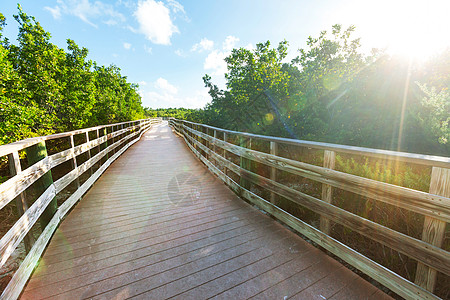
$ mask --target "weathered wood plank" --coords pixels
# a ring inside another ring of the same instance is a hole
[[[397,250],[424,263],[437,269],[446,274],[450,274],[450,261],[448,252],[439,248],[422,241],[403,234],[354,214],[296,190],[287,187],[262,176],[241,168],[233,163],[228,162],[229,169],[234,171],[250,181],[264,188],[312,210],[324,216],[333,221],[343,225],[387,246]],[[224,159],[217,155],[211,154],[217,160]],[[205,152],[209,149],[202,148]],[[201,147],[204,145],[197,145]]]
[[[150,123],[141,129],[141,131],[135,133],[140,135],[137,138],[129,142],[116,153],[109,158],[96,172],[59,207],[56,213],[37,240],[17,271],[14,273],[13,277],[1,295],[0,299],[17,299],[22,291],[22,290],[36,266],[46,246],[61,220],[73,206],[86,192],[100,176],[111,164],[111,163],[132,145],[137,142],[144,133],[147,130],[151,127]]]
[[[278,145],[276,142],[272,141],[270,141],[270,154],[276,156],[278,155]],[[270,170],[270,179],[274,181],[277,181],[277,168],[276,168],[272,166]],[[270,202],[273,204],[275,204],[276,194],[273,192],[271,192]]]
[[[17,151],[8,155],[8,162],[11,176],[14,176],[22,172],[19,155]],[[16,199],[16,203],[17,211],[20,218],[28,208],[28,204],[26,198],[25,192],[22,192]],[[25,249],[28,254],[34,242],[33,234],[27,234],[24,239],[24,243]]]
[[[107,135],[75,147],[76,148],[65,150],[47,157],[35,164],[34,164],[23,171],[0,185],[0,209],[2,208],[50,170],[58,165],[71,159],[105,142],[108,138],[116,136],[120,134],[120,132],[115,132]],[[136,126],[130,127],[123,130],[123,133],[134,130]]]
[[[48,140],[61,138],[68,137],[71,135],[81,134],[90,131],[109,127],[121,124],[131,124],[135,121],[130,122],[128,121],[126,122],[98,126],[82,129],[80,129],[68,132],[54,134],[45,136],[30,138],[5,145],[0,145],[0,157],[5,156],[16,151],[22,150],[40,142]],[[148,123],[154,124],[159,121],[154,121],[146,121],[146,125]]]
[[[320,142],[316,142],[301,140],[284,138],[246,133],[223,129],[207,125],[195,123],[189,121],[181,120],[183,124],[199,125],[208,128],[217,130],[217,131],[244,137],[258,139],[256,140],[273,141],[282,144],[301,146],[309,148],[333,151],[352,154],[391,160],[401,161],[418,164],[448,168],[450,162],[450,158],[446,157],[416,154],[378,149],[366,148],[354,146],[350,146]]]
[[[230,188],[243,197],[269,213],[295,230],[304,235],[358,269],[392,290],[406,299],[440,299],[433,294],[396,274],[345,245],[320,231],[255,194],[241,187],[235,182],[231,178],[227,177],[211,164],[211,163],[204,158],[201,160],[211,168],[215,173],[220,174],[219,178],[231,186]],[[199,152],[194,152],[197,156],[201,156]],[[235,169],[240,167],[233,164]],[[195,149],[188,144],[193,151]]]
[[[441,247],[444,239],[446,226],[446,222],[431,217],[425,216],[422,238],[422,240],[437,247]],[[433,167],[432,172],[429,193],[450,197],[450,169],[448,169]],[[437,270],[429,267],[420,262],[419,261],[417,268],[415,282],[417,284],[432,292],[434,291],[437,275]],[[450,262],[450,254],[448,259]]]
[[[326,184],[352,192],[360,195],[407,209],[415,212],[433,217],[446,222],[450,222],[450,199],[446,197],[414,190],[345,173],[288,159],[257,151],[243,148],[220,140],[215,140],[218,146],[237,155],[246,157],[252,160],[301,176]],[[186,127],[184,128],[194,134],[203,134],[187,127]]]
[[[330,169],[334,169],[335,165],[335,155],[336,155],[334,151],[325,150],[324,153],[324,168]],[[324,201],[327,203],[332,203],[332,186],[331,186],[327,184],[322,184],[322,201]],[[330,221],[322,215],[320,218],[320,228],[323,233],[328,234],[330,233]]]
[[[1,268],[13,252],[41,215],[45,210],[48,205],[56,195],[56,190],[54,185],[52,184],[33,204],[19,219],[7,233],[1,238],[0,243],[0,268]]]

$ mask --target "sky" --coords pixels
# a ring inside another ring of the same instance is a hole
[[[395,0],[362,1],[352,0],[310,0],[270,0],[205,0],[187,1],[163,0],[159,1],[147,0],[130,1],[126,0],[55,0],[47,1],[25,0],[1,0],[0,11],[8,20],[3,34],[15,43],[18,27],[12,15],[17,14],[17,1],[21,4],[24,12],[36,18],[47,32],[51,33],[53,43],[67,50],[66,39],[72,39],[81,47],[89,49],[89,59],[106,66],[113,64],[119,67],[123,76],[127,76],[129,82],[138,83],[144,106],[154,108],[182,107],[189,108],[202,108],[211,100],[201,78],[208,73],[214,83],[225,89],[226,64],[223,59],[235,48],[244,47],[251,49],[258,43],[269,40],[274,47],[285,38],[289,43],[288,61],[296,56],[299,48],[305,48],[308,36],[317,37],[322,30],[330,31],[333,24],[342,24],[345,28],[351,25],[356,26],[355,37],[361,37],[362,50],[367,52],[374,48],[386,48],[393,53],[425,58],[434,52],[450,46],[450,0],[409,1]]]

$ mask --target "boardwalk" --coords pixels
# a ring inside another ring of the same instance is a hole
[[[128,298],[151,299],[177,298],[182,299],[199,299],[206,298],[235,299],[253,298],[264,299],[365,299],[389,299],[386,295],[337,262],[258,210],[237,197],[196,159],[181,139],[172,133],[165,122],[147,132],[140,141],[128,150],[111,166],[61,224],[51,241],[39,265],[22,294],[22,299],[123,299]]]

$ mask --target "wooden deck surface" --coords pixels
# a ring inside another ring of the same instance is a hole
[[[150,130],[109,168],[62,223],[52,239],[38,267],[26,287],[21,299],[163,299],[167,298],[188,299],[249,299],[388,299],[388,296],[337,262],[258,210],[237,197],[199,162],[189,150],[182,139],[173,134],[166,122]]]

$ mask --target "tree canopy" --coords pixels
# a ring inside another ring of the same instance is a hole
[[[139,85],[129,83],[126,77],[121,75],[120,68],[114,65],[106,67],[88,59],[88,49],[78,46],[73,40],[67,39],[67,50],[59,48],[50,41],[51,35],[43,29],[39,22],[33,17],[26,14],[19,5],[18,14],[14,16],[19,26],[17,45],[11,44],[8,39],[3,37],[2,31],[6,23],[5,18],[0,12],[0,145],[24,138],[60,132],[97,125],[139,119],[144,117],[144,110],[141,103],[141,98],[137,91]]]
[[[442,155],[449,155],[449,95],[450,79],[449,64],[450,48],[425,62],[421,63],[389,55],[375,48],[369,55],[362,52],[359,38],[353,38],[355,27],[344,29],[339,25],[333,25],[330,32],[322,31],[317,38],[309,37],[305,49],[298,49],[298,56],[289,62],[285,59],[289,43],[284,40],[272,49],[270,41],[258,44],[254,50],[242,48],[233,50],[227,58],[226,89],[220,90],[208,74],[203,79],[212,100],[204,109],[195,111],[186,117],[190,120],[235,130],[286,137],[376,148]]]

